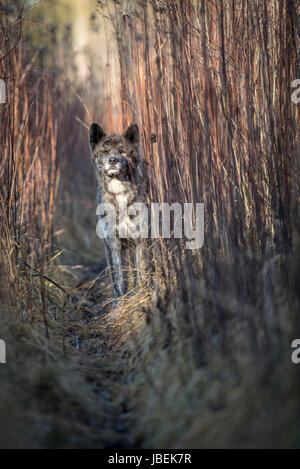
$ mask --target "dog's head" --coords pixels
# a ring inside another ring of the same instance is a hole
[[[92,158],[95,163],[99,175],[103,174],[110,178],[116,178],[120,179],[131,178],[135,171],[139,160],[139,129],[137,124],[131,124],[123,134],[111,134],[107,135],[101,127],[96,123],[92,123],[90,130],[90,136],[89,141]]]

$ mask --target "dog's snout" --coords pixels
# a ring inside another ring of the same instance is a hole
[[[118,162],[118,158],[114,156],[111,156],[109,159],[109,163],[112,164],[116,164]]]
[[[109,164],[113,165],[118,163],[122,163],[122,157],[114,156],[113,155],[109,157]]]

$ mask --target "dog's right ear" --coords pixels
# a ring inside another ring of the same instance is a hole
[[[95,147],[106,134],[100,125],[95,122],[91,124],[89,137],[89,141],[91,149],[93,150]]]

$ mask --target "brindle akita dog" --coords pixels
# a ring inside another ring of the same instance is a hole
[[[130,221],[127,210],[120,215],[120,208],[125,208],[136,202],[146,202],[146,193],[143,185],[138,182],[142,179],[141,162],[139,147],[140,135],[137,124],[131,124],[123,134],[106,134],[102,128],[96,123],[92,123],[90,130],[90,147],[92,159],[95,163],[97,176],[99,184],[98,197],[98,203],[109,203],[115,207],[119,226],[129,227]],[[135,266],[140,267],[142,240],[120,237],[118,229],[115,237],[105,237],[107,263],[111,273],[114,297],[117,298],[124,295],[127,290],[126,272],[128,268],[128,258],[129,250],[135,252]]]

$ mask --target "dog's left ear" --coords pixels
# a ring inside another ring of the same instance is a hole
[[[124,133],[123,135],[124,137],[129,143],[134,144],[139,144],[140,138],[140,134],[138,125],[136,123],[132,123]]]

